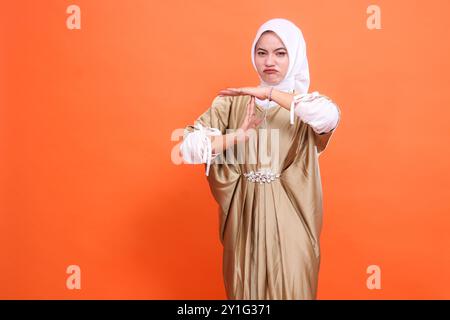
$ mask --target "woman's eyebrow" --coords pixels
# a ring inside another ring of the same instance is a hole
[[[283,50],[286,50],[286,48],[282,47],[280,48],[278,48],[273,51]],[[262,48],[258,48],[257,50],[261,50],[266,52],[268,51]]]

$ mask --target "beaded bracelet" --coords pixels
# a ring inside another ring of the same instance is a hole
[[[270,101],[272,101],[271,97],[273,89],[273,88],[272,86],[268,97],[269,102]]]

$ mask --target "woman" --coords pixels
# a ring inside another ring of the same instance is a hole
[[[322,191],[318,157],[325,148],[340,119],[340,110],[330,99],[315,92],[308,95],[309,74],[305,43],[300,29],[287,19],[272,19],[263,24],[258,31],[251,49],[252,61],[261,81],[259,87],[229,88],[221,91],[214,100],[211,107],[196,120],[194,125],[187,125],[180,150],[186,163],[205,163],[210,189],[219,206],[220,239],[223,245],[223,273],[226,292],[229,299],[316,299],[320,257],[319,239],[322,222]],[[277,132],[279,140],[265,139],[254,135],[255,129]],[[246,161],[228,161],[228,155],[236,155],[236,150],[230,148],[241,144]],[[265,149],[266,161],[249,161],[249,156]],[[229,133],[229,129],[240,129]],[[273,152],[275,144],[278,151]]]

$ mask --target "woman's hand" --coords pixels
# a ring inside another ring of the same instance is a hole
[[[255,133],[252,129],[256,129],[259,125],[265,118],[257,118],[255,114],[255,98],[256,97],[252,96],[247,104],[247,108],[246,115],[242,124],[235,132],[229,133],[225,135],[211,136],[212,148],[212,153],[219,153],[228,148],[232,143],[241,142],[249,140],[250,136]]]
[[[243,87],[241,88],[228,88],[220,91],[219,94],[221,96],[231,96],[250,95],[251,97],[247,105],[246,116],[241,126],[238,131],[241,131],[237,135],[237,140],[239,141],[243,139],[247,140],[249,139],[250,129],[256,129],[263,120],[263,118],[257,118],[255,112],[255,97],[259,99],[263,100],[267,99],[271,88],[269,87]],[[242,137],[242,133],[245,135]]]
[[[271,88],[269,87],[243,87],[241,88],[228,88],[220,91],[219,94],[221,96],[235,96],[246,95],[250,95],[259,99],[263,100],[267,99]]]
[[[249,136],[249,132],[248,130],[252,129],[256,129],[263,120],[263,118],[257,118],[255,112],[255,98],[256,97],[252,96],[247,104],[247,110],[245,118],[240,128],[238,129],[243,130],[245,140],[248,140]]]

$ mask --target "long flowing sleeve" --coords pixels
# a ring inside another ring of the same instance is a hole
[[[180,146],[180,150],[183,157],[184,162],[190,164],[197,164],[206,163],[206,175],[208,176],[211,163],[221,153],[212,153],[211,136],[218,136],[224,134],[228,123],[228,118],[229,106],[231,103],[230,98],[216,97],[213,102],[211,107],[199,117],[197,119],[194,124],[186,127],[184,133],[183,141]]]
[[[221,131],[216,128],[204,127],[198,122],[194,127],[196,130],[187,134],[182,143],[180,149],[183,159],[186,163],[193,164],[207,163],[206,173],[207,177],[209,174],[209,170],[211,163],[220,153],[212,154],[212,149],[210,136],[217,136],[221,135]]]
[[[314,131],[318,134],[324,134],[333,131],[337,126],[340,120],[340,116],[341,112],[339,108],[330,98],[320,94],[316,91],[310,94],[303,94],[295,95],[290,107],[290,116],[291,124],[294,124],[294,115],[296,115],[304,122],[311,126]]]
[[[236,206],[243,202],[243,194],[235,191],[239,188],[241,173],[240,165],[234,161],[227,161],[229,155],[234,158],[235,152],[235,148],[229,148],[222,151],[211,165],[207,178],[211,192],[219,207],[219,231],[222,244],[224,241],[224,230],[228,220],[228,216],[230,212],[234,212]],[[184,137],[190,139],[192,133],[196,133],[200,125],[204,128],[208,128],[209,132],[214,132],[223,134],[227,134],[227,129],[234,130],[240,125],[245,117],[246,110],[245,105],[248,98],[243,96],[235,97],[226,96],[222,97],[218,96],[213,101],[211,107],[206,110],[203,114],[196,119],[193,125],[189,125],[185,128]],[[192,140],[187,140],[183,148],[189,148],[187,143],[192,143],[196,138]],[[199,147],[202,150],[206,150],[206,148]],[[208,170],[208,163],[205,168]]]

